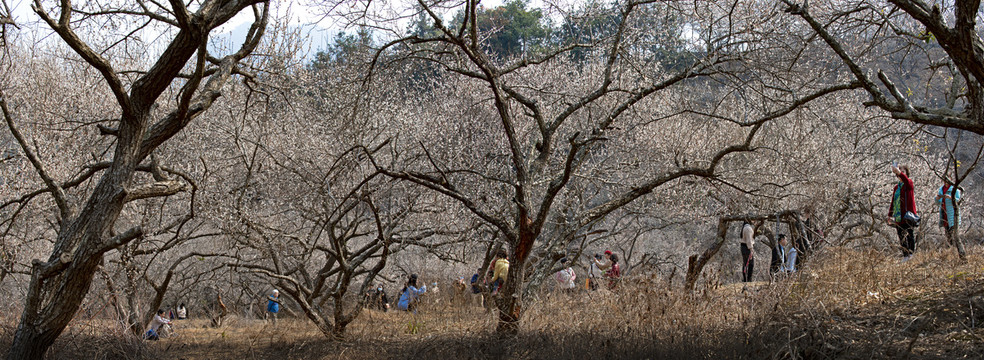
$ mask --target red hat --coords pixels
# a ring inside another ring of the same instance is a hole
[[[603,253],[606,255],[610,255],[613,253],[609,250],[607,250]]]

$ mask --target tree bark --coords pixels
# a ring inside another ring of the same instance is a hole
[[[204,2],[193,16],[181,2],[172,2],[172,13],[180,29],[155,64],[129,87],[129,93],[110,62],[81,39],[72,28],[72,4],[67,1],[62,2],[58,19],[54,18],[42,7],[34,7],[35,11],[67,45],[102,75],[122,110],[111,163],[96,185],[81,211],[76,212],[66,199],[63,189],[48,176],[39,160],[31,163],[45,182],[59,208],[60,224],[56,241],[48,261],[35,260],[23,312],[7,359],[40,359],[72,319],[89,289],[94,275],[106,252],[119,247],[142,235],[143,230],[137,227],[116,236],[110,236],[127,200],[167,195],[177,188],[170,186],[134,186],[133,178],[138,165],[160,145],[175,135],[194,118],[210,107],[231,75],[233,66],[255,49],[264,30],[269,8],[267,3],[262,12],[256,12],[256,20],[240,51],[222,59],[217,70],[200,89],[206,58],[204,48],[209,32],[259,0],[238,2],[219,0]],[[172,83],[197,52],[198,58],[196,75],[186,83],[177,109],[152,125],[151,106]],[[4,103],[4,117],[25,153],[32,153],[16,131]]]
[[[42,276],[40,262],[36,262],[24,312],[7,356],[8,360],[29,359],[41,359],[47,350],[71,320],[88,291],[95,271],[102,258],[101,254],[94,256],[79,255],[75,257],[81,261],[70,263],[61,276],[44,283],[36,280]],[[41,287],[54,288],[43,294]]]
[[[729,221],[724,219],[720,219],[718,225],[716,238],[712,245],[705,250],[699,257],[695,254],[688,259],[688,267],[685,279],[685,286],[686,290],[692,292],[694,289],[698,278],[704,267],[709,260],[720,251],[726,240]]]
[[[523,308],[523,292],[520,285],[524,282],[524,275],[525,259],[514,258],[510,263],[509,273],[505,282],[501,290],[497,296],[493,297],[499,311],[499,319],[496,331],[500,334],[512,336],[518,334],[519,326]]]
[[[136,269],[133,263],[132,251],[128,249],[125,250],[121,249],[121,262],[125,278],[127,302],[126,323],[132,334],[139,337],[143,334],[144,325],[149,324],[149,321],[145,323],[140,315],[140,308],[138,280],[136,278]]]
[[[496,301],[499,312],[499,321],[497,327],[497,332],[504,335],[518,335],[518,325],[523,309],[523,285],[525,281],[525,272],[526,264],[536,238],[538,231],[534,229],[532,219],[521,213],[519,217],[519,232],[518,241],[512,244],[513,250],[508,275]]]
[[[21,330],[19,327],[7,358],[10,360],[17,359],[42,359],[44,354],[47,350],[49,346],[35,346],[34,344],[52,343],[58,334],[51,334],[51,332],[41,332],[37,329],[32,327]]]

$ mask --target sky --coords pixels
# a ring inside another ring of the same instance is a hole
[[[310,33],[309,47],[315,51],[326,48],[326,39],[330,39],[343,28],[333,23],[330,19],[325,19],[317,14],[318,10],[296,1],[273,1],[273,6],[278,18],[288,18],[291,26],[301,27]],[[32,0],[6,0],[11,9],[12,15],[20,29],[15,30],[24,38],[30,41],[47,37],[50,32],[31,8]],[[213,33],[220,40],[236,39],[240,41],[244,38],[253,18],[252,11],[244,10],[230,21],[216,29]],[[46,5],[50,5],[52,1],[41,1]],[[304,4],[312,1],[305,0]]]
[[[285,19],[292,29],[299,29],[306,39],[303,50],[304,57],[311,58],[317,52],[326,49],[339,31],[354,31],[349,20],[336,16],[324,16],[326,10],[317,4],[324,3],[317,0],[293,0],[271,2],[276,18]],[[44,41],[50,37],[51,32],[31,9],[32,0],[6,0],[12,9],[12,14],[20,29],[16,30],[23,41]],[[215,30],[213,44],[239,44],[244,39],[253,18],[252,11],[245,10],[225,24]],[[399,19],[383,25],[388,28],[397,28],[403,30],[409,27],[410,18],[405,11],[417,2],[413,0],[401,0],[383,1],[375,0],[373,10],[380,13],[382,17]],[[504,4],[502,0],[481,0],[480,5],[491,8]],[[580,0],[548,0],[554,3],[566,4],[561,7],[586,1]],[[544,0],[529,0],[530,7],[544,7]],[[158,35],[154,33],[137,33],[144,38],[151,39]],[[335,13],[349,5],[356,2],[351,2],[336,8]],[[44,6],[52,6],[53,1],[43,1]],[[453,11],[448,11],[444,16],[448,19]],[[402,14],[399,9],[405,10]]]

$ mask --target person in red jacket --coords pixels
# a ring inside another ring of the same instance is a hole
[[[618,257],[615,253],[611,253],[608,257],[610,261],[610,266],[606,272],[604,277],[608,279],[608,286],[610,290],[615,290],[618,286],[619,281],[621,277],[620,267],[618,263]],[[606,254],[610,254],[608,252],[606,250]]]
[[[914,184],[910,177],[909,168],[904,165],[900,166],[894,162],[891,167],[894,174],[898,177],[899,181],[894,188],[891,204],[889,210],[887,221],[890,225],[896,227],[904,259],[908,260],[915,250],[916,242],[913,230],[913,225],[904,220],[904,215],[908,212],[918,215],[914,198]]]

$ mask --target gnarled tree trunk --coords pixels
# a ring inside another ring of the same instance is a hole
[[[230,19],[241,10],[261,1],[242,1],[216,0],[203,2],[194,14],[181,2],[171,2],[172,9],[164,16],[173,16],[174,25],[179,29],[169,45],[154,65],[134,82],[126,84],[109,60],[79,37],[73,27],[86,13],[73,18],[73,5],[68,1],[63,1],[56,17],[39,5],[33,9],[64,42],[104,77],[121,110],[117,129],[101,128],[104,135],[114,136],[116,145],[111,161],[91,166],[104,172],[82,209],[78,212],[65,193],[64,187],[76,186],[83,181],[60,183],[50,176],[32,148],[20,133],[6,104],[0,96],[4,120],[55,201],[59,212],[60,225],[54,247],[47,261],[34,260],[23,312],[7,359],[40,359],[73,318],[88,290],[105,253],[123,245],[143,234],[143,229],[135,227],[115,236],[111,235],[125,204],[135,200],[172,195],[185,189],[174,181],[165,179],[149,184],[134,184],[134,175],[143,160],[162,144],[175,135],[193,119],[208,109],[220,95],[221,88],[229,79],[236,64],[255,49],[265,28],[268,6],[256,13],[257,19],[239,52],[220,59],[216,68],[206,74],[205,68],[208,61],[205,51],[209,32]],[[180,93],[176,109],[154,123],[151,115],[153,105],[170,86],[197,52],[197,66]],[[209,79],[199,88],[206,75]]]
[[[689,291],[693,291],[696,285],[697,280],[704,267],[709,260],[720,251],[726,240],[729,221],[720,218],[717,229],[717,235],[715,241],[699,257],[696,254],[689,257],[687,273],[685,279],[685,288]]]

